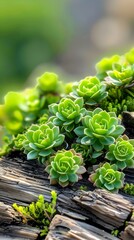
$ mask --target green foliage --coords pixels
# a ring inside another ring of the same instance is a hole
[[[129,96],[126,96],[126,99],[121,100],[116,98],[115,100],[114,98],[112,102],[111,100],[109,101],[110,100],[103,101],[101,105],[102,109],[104,109],[109,112],[115,112],[118,117],[123,111],[128,111],[133,112],[134,110],[134,98]]]
[[[117,64],[113,64],[112,68],[113,69],[107,72],[108,76],[106,79],[107,83],[112,85],[121,86],[127,86],[131,83],[133,82],[134,78],[134,65],[123,65],[119,64],[115,63]]]
[[[104,58],[99,61],[96,65],[97,74],[99,78],[99,79],[104,80],[104,77],[108,76],[107,75],[107,73],[106,72],[112,69],[112,65],[115,63],[118,63],[120,59],[120,56],[119,55],[115,55],[113,56],[108,58]]]
[[[113,236],[118,237],[119,233],[119,230],[117,229],[113,230],[112,229],[111,233]]]
[[[58,76],[55,74],[46,72],[43,76],[39,77],[38,82],[39,80],[39,84],[37,84],[35,88],[27,89],[25,91],[17,93],[18,92],[8,92],[4,99],[5,101],[4,105],[0,105],[0,123],[5,126],[8,132],[15,135],[22,132],[33,123],[34,123],[48,111],[48,105],[55,102],[59,101],[60,97],[60,87],[56,88],[55,85],[57,84],[58,87],[59,85]],[[52,94],[52,90],[53,88],[54,92]],[[54,86],[54,81],[56,81],[56,82]]]
[[[82,184],[79,188],[79,190],[87,191],[88,190],[87,186],[83,185]]]
[[[87,112],[85,108],[83,108],[83,98],[78,98],[74,101],[68,98],[62,98],[59,104],[53,104],[49,106],[49,109],[51,113],[55,115],[55,117],[50,118],[50,121],[54,122],[52,123],[59,126],[60,126],[61,130],[64,131],[71,132],[74,128],[81,120],[82,118],[86,113]]]
[[[51,157],[50,161],[51,163],[47,167],[45,170],[49,173],[50,182],[51,184],[55,184],[59,183],[62,187],[65,187],[69,185],[69,184],[72,185],[80,179],[82,174],[86,172],[86,170],[84,166],[82,166],[83,162],[83,160],[80,154],[77,154],[73,149],[66,151],[65,150],[59,151],[58,151],[55,156]]]
[[[60,134],[59,132],[59,128],[55,126],[51,123],[49,123],[40,125],[35,124],[30,127],[25,134],[26,139],[23,143],[23,145],[26,155],[27,153],[27,159],[29,160],[38,159],[41,163],[45,163],[44,162],[48,156],[54,152],[54,148],[61,145],[63,143],[64,139],[64,135]]]
[[[78,143],[73,143],[71,147],[76,151],[76,152],[81,154],[83,159],[84,159],[84,162],[95,164],[94,163],[98,160],[96,159],[102,155],[102,152],[96,152],[93,148],[92,146],[80,144]]]
[[[58,80],[58,75],[57,75],[54,73],[49,72],[45,72],[44,74],[37,79],[38,83],[38,87],[44,92],[48,93],[49,92],[57,92],[59,85],[60,82]]]
[[[95,105],[101,101],[105,98],[107,97],[106,86],[103,82],[99,82],[101,81],[96,77],[87,77],[79,82],[78,82],[73,85],[73,92],[71,94],[74,98],[83,97],[85,103],[89,105]]]
[[[74,131],[79,138],[78,137],[77,142],[80,142],[81,144],[88,145],[92,145],[96,152],[97,151],[98,152],[104,149],[104,147],[114,143],[115,139],[121,135],[124,131],[125,130],[123,126],[119,125],[118,120],[118,119],[114,113],[108,113],[99,108],[96,108],[93,112],[90,111],[87,116],[85,116],[82,120],[82,126],[77,127]]]
[[[65,48],[66,44],[68,44],[70,39],[75,32],[73,31],[74,25],[72,28],[73,20],[72,22],[73,15],[68,18],[67,9],[69,9],[70,2],[63,0],[58,0],[58,6],[56,1],[53,2],[49,0],[41,0],[35,1],[31,0],[27,1],[19,0],[19,2],[16,0],[11,1],[9,0],[1,1],[0,14],[0,53],[0,64],[1,68],[0,75],[0,96],[3,97],[3,89],[7,91],[20,87],[24,86],[24,81],[26,82],[27,78],[35,68],[41,64],[50,62],[56,58]],[[10,24],[7,24],[7,19],[9,20]]]
[[[4,132],[6,132],[5,143],[0,151],[0,155],[6,154],[13,150],[17,150],[24,151],[28,160],[37,159],[40,163],[44,164],[48,173],[51,184],[59,183],[63,187],[72,185],[80,179],[82,174],[86,171],[84,164],[90,170],[95,162],[100,163],[99,168],[89,177],[95,186],[106,189],[113,192],[119,190],[123,185],[123,181],[124,175],[121,171],[125,168],[130,167],[134,167],[134,140],[122,135],[125,129],[121,124],[121,115],[122,111],[134,111],[134,75],[133,58],[134,49],[128,53],[121,57],[117,55],[108,59],[104,59],[97,64],[97,77],[87,77],[79,82],[72,84],[65,85],[59,81],[58,76],[54,73],[46,72],[37,79],[37,83],[35,87],[31,89],[27,89],[22,92],[9,92],[5,97],[5,103],[0,106],[0,124],[3,125]],[[108,163],[103,164],[105,160],[105,156],[113,166]]]
[[[19,150],[23,150],[23,145],[25,140],[26,142],[26,138],[25,134],[19,134],[13,139],[14,147],[15,149]]]
[[[117,139],[116,143],[112,144],[109,146],[109,150],[106,155],[106,158],[112,163],[117,165],[118,169],[123,169],[127,167],[134,167],[134,140],[128,140],[127,138],[123,137],[121,139],[121,137]]]
[[[130,64],[134,64],[134,48],[133,48],[125,54],[126,61]]]
[[[114,192],[118,192],[119,189],[123,187],[124,181],[124,174],[121,172],[117,171],[117,167],[116,164],[110,165],[109,163],[105,163],[102,167],[98,168],[97,169],[96,171],[89,176],[89,180],[94,183],[95,186],[99,188],[104,188],[108,190],[109,191]]]
[[[18,212],[22,219],[23,223],[25,223],[33,225],[37,227],[41,230],[40,235],[41,236],[43,236],[47,234],[50,223],[53,217],[56,212],[56,208],[57,194],[55,191],[51,191],[51,198],[52,198],[50,203],[47,202],[46,203],[43,195],[39,195],[38,200],[35,202],[33,202],[27,206],[19,206],[15,203],[12,205],[14,209]]]
[[[123,191],[128,194],[134,196],[134,184],[130,183],[126,183],[123,188]]]

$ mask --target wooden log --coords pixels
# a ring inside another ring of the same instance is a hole
[[[2,240],[6,239],[6,240],[8,239],[13,240],[17,239],[15,240],[37,240],[38,237],[40,232],[39,229],[29,226],[25,225],[18,225],[20,226],[14,225],[6,225],[8,226],[2,225],[4,226],[0,226],[0,239]]]
[[[21,222],[20,216],[18,214],[11,206],[7,205],[2,202],[0,202],[0,224],[10,224],[14,222],[14,221],[17,222]]]
[[[117,240],[120,238],[115,237],[108,233],[103,230],[97,228],[89,224],[78,222],[80,221],[76,221],[64,216],[58,215],[56,215],[53,219],[51,223],[49,228],[49,232],[46,238],[46,240],[77,240],[105,240]]]
[[[68,187],[64,189],[59,186],[50,186],[48,176],[44,171],[44,166],[39,165],[36,161],[26,161],[21,155],[21,158],[3,158],[0,162],[0,201],[9,206],[16,202],[18,204],[22,205],[26,205],[32,202],[37,200],[39,194],[43,194],[46,200],[46,201],[50,201],[51,195],[51,190],[56,190],[58,195],[57,204],[57,209],[59,214],[63,215],[80,222],[80,220],[82,225],[85,221],[96,226],[100,229],[102,229],[108,232],[118,227],[118,226],[122,226],[127,219],[133,207],[133,205],[126,196],[122,196],[119,194],[116,196],[102,190],[97,190],[93,191],[94,189],[91,183],[86,180],[82,180],[77,183],[72,187]],[[0,232],[6,231],[6,226],[9,230],[9,224],[11,220],[11,230],[13,226],[12,223],[11,216],[14,217],[14,214],[10,209],[11,217],[5,215],[5,225],[3,224],[1,225]],[[81,185],[86,185],[88,192],[84,192],[79,190]],[[15,223],[19,224],[18,223],[18,216],[17,219],[14,218],[14,228],[19,229]],[[30,228],[30,227],[24,229],[24,232]],[[90,197],[88,194],[90,191]],[[88,209],[90,204],[90,210]],[[21,225],[21,229],[23,228]],[[10,233],[10,229],[8,232]]]
[[[9,240],[18,238],[27,240],[25,239],[33,240],[37,239],[40,232],[40,230],[27,225],[21,224],[18,225],[18,223],[21,223],[21,219],[20,216],[12,207],[1,202],[0,203],[0,239],[4,240],[5,239],[11,239]],[[16,225],[13,224],[15,223]]]
[[[124,240],[134,240],[134,215],[133,213],[129,222],[126,222],[126,226],[125,229],[121,234],[121,239]]]
[[[80,192],[79,196],[74,196],[74,200],[84,208],[91,214],[95,215],[95,219],[97,223],[103,226],[106,225],[110,230],[123,226],[125,221],[131,213],[133,211],[134,205],[130,203],[131,202],[123,198],[124,197],[118,194],[114,194],[110,193],[105,190],[98,190],[98,189],[93,192],[89,191],[90,192],[83,192],[85,191]]]

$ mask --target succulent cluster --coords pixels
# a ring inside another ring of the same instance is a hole
[[[125,168],[134,167],[134,140],[122,135],[126,129],[122,126],[123,111],[134,111],[134,49],[133,49],[123,56],[116,55],[110,58],[103,58],[96,66],[97,72],[95,76],[89,76],[83,79],[78,82],[65,84],[59,81],[58,74],[47,72],[38,78],[35,87],[21,92],[9,92],[5,97],[5,103],[0,106],[0,123],[3,129],[5,144],[1,150],[0,155],[3,155],[12,151],[20,151],[27,155],[27,160],[31,160],[36,159],[44,165],[46,172],[49,174],[50,184],[58,184],[63,187],[70,186],[77,182],[85,172],[95,168],[91,167],[95,162],[98,167],[95,171],[90,174],[89,179],[97,187],[106,189],[112,192],[117,191],[123,187],[124,177],[123,172]]]

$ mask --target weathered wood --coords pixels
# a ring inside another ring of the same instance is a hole
[[[111,230],[118,228],[124,225],[125,219],[126,221],[133,210],[134,206],[133,204],[132,204],[122,196],[118,194],[113,194],[108,192],[104,190],[98,190],[98,189],[93,192],[89,191],[90,192],[86,192],[82,191],[79,196],[74,196],[74,200],[84,208],[86,208],[89,213],[95,215],[96,219],[95,219],[97,223],[103,226],[106,225],[106,228],[108,228]]]
[[[58,215],[56,215],[53,219],[50,225],[49,232],[46,238],[46,240],[77,240],[105,240],[115,240],[119,239],[111,235],[103,230],[101,230],[89,224],[78,222],[80,221],[76,221],[64,216]]]
[[[7,205],[2,202],[0,202],[0,224],[10,224],[14,222],[14,221],[17,222],[21,222],[20,216],[18,214],[11,206]]]
[[[9,238],[10,240],[14,239],[18,240],[22,239],[20,240],[37,240],[38,236],[40,232],[39,229],[29,226],[23,225],[16,226],[14,225],[8,225],[6,226],[0,226],[0,239],[2,240],[7,239]]]
[[[80,222],[81,227],[84,228],[85,221],[90,224],[98,227],[98,231],[102,229],[108,232],[114,229],[118,226],[123,226],[124,221],[128,220],[128,217],[133,207],[134,201],[130,202],[126,196],[122,196],[119,194],[116,196],[102,190],[97,190],[93,191],[94,189],[91,183],[86,180],[82,180],[77,183],[72,187],[68,187],[64,189],[59,186],[50,186],[48,176],[44,171],[44,167],[40,165],[35,161],[27,161],[21,157],[23,159],[17,158],[3,158],[0,162],[0,201],[7,205],[2,207],[3,211],[5,206],[6,211],[3,215],[3,223],[1,222],[0,230],[0,234],[4,234],[4,230],[8,232],[9,236],[13,237],[11,229],[17,229],[13,231],[17,234],[13,236],[19,236],[19,227],[23,230],[25,234],[31,234],[27,231],[32,231],[30,227],[22,225],[18,226],[12,224],[12,221],[18,224],[19,219],[14,213],[9,206],[10,205],[15,202],[21,205],[26,205],[31,202],[37,200],[38,194],[43,194],[46,200],[50,202],[51,194],[51,190],[56,190],[58,195],[57,205],[57,209],[60,214],[69,217],[71,222],[72,218],[73,219]],[[88,192],[83,192],[79,190],[81,185],[86,185]],[[35,235],[34,236],[25,239],[34,239]],[[34,234],[38,235],[37,231],[35,230]],[[9,216],[5,214],[10,213]],[[77,239],[81,239],[79,236]],[[90,206],[90,212],[89,209],[89,204]],[[5,225],[3,224],[5,221]]]
[[[130,221],[126,222],[126,226],[124,230],[121,234],[121,239],[124,240],[134,240],[134,215],[133,213],[130,219]]]
[[[28,239],[33,240],[37,239],[38,236],[40,232],[40,230],[36,228],[22,224],[18,225],[15,226],[14,223],[19,224],[17,223],[21,223],[21,219],[20,216],[12,207],[1,202],[0,203],[0,239],[4,239],[4,238],[8,239],[8,237],[15,239],[17,238],[22,239]]]

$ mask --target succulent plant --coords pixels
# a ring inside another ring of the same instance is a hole
[[[118,169],[123,169],[127,167],[134,167],[134,140],[128,140],[122,137],[121,139],[121,137],[117,139],[116,143],[112,144],[109,146],[109,150],[106,155],[106,158],[112,163],[117,165]]]
[[[12,134],[16,134],[20,133],[38,118],[43,107],[45,102],[45,97],[40,98],[39,92],[35,89],[27,89],[23,92],[18,93],[16,92],[9,92],[5,97],[5,103],[1,108],[1,114],[4,116],[0,116],[1,120],[3,118],[5,122],[1,123],[4,125],[5,124],[6,125],[6,129]]]
[[[24,127],[23,128],[24,117],[19,107],[19,106],[23,101],[24,103],[24,97],[21,93],[13,92],[8,92],[4,99],[5,102],[3,106],[1,106],[2,108],[2,116],[0,116],[4,121],[3,120],[2,125],[5,125],[6,129],[12,134],[16,134],[22,131]]]
[[[113,143],[114,143],[115,139],[121,135],[124,131],[125,130],[123,126],[119,125],[119,121],[115,114],[116,113],[106,112],[99,108],[96,108],[93,112],[89,111],[87,116],[83,117],[82,122],[82,124],[83,126],[76,127],[74,131],[78,137],[76,142],[87,145],[92,145],[95,150],[95,151],[99,152],[99,151],[103,150],[103,148]]]
[[[99,188],[104,188],[108,190],[109,191],[114,192],[118,192],[119,189],[123,187],[124,179],[124,173],[117,171],[117,167],[116,164],[110,165],[109,163],[105,163],[102,167],[96,169],[95,173],[93,173],[89,176],[89,180],[94,183],[95,186]]]
[[[102,154],[102,152],[96,152],[93,148],[92,146],[80,144],[78,143],[73,143],[71,146],[76,152],[81,154],[84,160],[84,162],[88,162],[92,163],[92,164],[96,162],[98,157],[100,157]]]
[[[25,134],[18,134],[13,140],[14,148],[18,150],[23,150],[23,144],[26,139],[26,138]]]
[[[99,61],[96,65],[97,75],[98,76],[100,80],[104,80],[104,77],[108,76],[107,75],[107,73],[106,72],[112,69],[112,65],[115,63],[118,63],[120,61],[120,57],[119,55],[115,55],[113,56],[108,58],[104,58]]]
[[[50,223],[56,212],[57,193],[55,191],[51,191],[51,202],[49,202],[45,201],[43,194],[38,196],[38,200],[35,202],[33,202],[26,206],[20,206],[15,203],[13,203],[12,207],[17,211],[19,215],[22,219],[23,224],[32,225],[32,226],[36,226],[36,228],[39,228],[40,232],[40,237],[47,235]]]
[[[22,113],[23,114],[25,123],[32,123],[40,116],[40,112],[44,106],[46,100],[45,97],[46,96],[40,97],[39,91],[35,88],[32,89],[27,89],[23,92],[20,94],[22,94],[24,98],[23,102],[19,104],[19,108]]]
[[[75,97],[75,98],[79,97],[83,97],[84,98],[84,102],[89,105],[94,105],[98,103],[103,99],[107,97],[106,86],[103,82],[99,82],[101,81],[96,77],[86,77],[86,78],[77,83],[76,82],[73,86],[73,93],[72,91],[71,96]]]
[[[107,71],[108,78],[107,76],[105,79],[105,81],[109,84],[115,85],[118,86],[127,86],[134,81],[134,65],[128,65],[124,64],[124,65],[116,63],[117,64],[113,64],[112,69],[113,70]]]
[[[123,192],[125,192],[127,194],[134,196],[134,184],[132,183],[126,183],[123,188]]]
[[[77,123],[78,124],[81,120],[82,118],[86,113],[87,112],[85,108],[83,108],[83,98],[78,98],[74,101],[68,98],[64,98],[58,103],[60,104],[53,104],[49,106],[49,109],[51,113],[55,115],[54,117],[50,118],[50,122],[51,120],[55,126],[56,125],[60,126],[63,131],[65,130],[65,131],[69,132],[73,130]]]
[[[47,159],[45,158],[54,152],[54,148],[61,145],[63,143],[64,139],[64,135],[60,134],[59,129],[60,128],[55,126],[51,123],[46,123],[48,124],[37,125],[39,124],[34,124],[29,128],[25,134],[26,138],[27,139],[23,142],[23,146],[27,155],[27,158],[28,160],[37,159],[42,163]]]
[[[131,50],[130,48],[130,52],[129,50],[125,55],[126,61],[130,64],[134,64],[134,48],[132,48]]]
[[[78,181],[79,178],[81,178],[81,174],[85,173],[86,171],[85,167],[83,165],[82,167],[83,161],[83,160],[80,154],[78,154],[72,149],[67,151],[66,150],[58,151],[55,156],[52,156],[50,160],[51,162],[51,164],[46,167],[48,168],[44,169],[49,173],[50,182],[51,184],[55,184],[59,183],[62,187],[65,187],[70,184],[71,185]]]
[[[46,93],[55,92],[57,91],[59,84],[58,75],[52,72],[45,72],[44,74],[39,77],[38,76],[37,83],[38,81],[38,86],[42,91]]]

